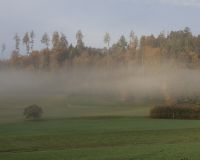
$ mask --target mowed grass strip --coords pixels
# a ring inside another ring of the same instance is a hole
[[[4,153],[0,155],[0,159],[3,160],[59,160],[199,160],[199,151],[200,145],[199,143],[191,144],[187,144],[183,143],[185,144],[155,144],[123,146],[117,147],[109,147],[87,148],[74,149],[56,150],[41,151],[31,152],[9,153]]]
[[[0,149],[0,153],[9,152],[24,152],[37,151],[66,149],[77,148],[85,148],[104,147],[127,146],[127,145],[156,144],[168,144],[191,143],[195,143],[200,142],[200,129],[193,129],[189,130],[183,130],[149,131],[140,131],[118,132],[114,132],[101,134],[97,134],[69,135],[70,134],[62,135],[48,135],[36,136],[10,137],[6,137],[0,138],[1,144]]]
[[[113,118],[90,118],[68,119],[53,121],[30,122],[26,122],[19,124],[7,124],[0,126],[0,155],[7,153],[13,153],[43,151],[54,150],[77,149],[93,148],[114,147],[119,147],[143,145],[178,144],[183,144],[200,143],[200,121],[162,120],[154,120],[146,118]]]

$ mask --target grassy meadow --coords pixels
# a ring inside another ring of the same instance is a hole
[[[200,121],[194,120],[158,120],[148,118],[149,111],[154,104],[150,102],[141,104],[128,101],[124,102],[119,100],[108,97],[94,97],[89,99],[79,96],[73,97],[56,96],[52,97],[40,97],[32,99],[28,97],[18,98],[14,97],[9,101],[5,97],[1,100],[0,115],[0,160],[89,160],[176,160],[199,160],[200,134]],[[37,101],[39,105],[43,106],[44,114],[42,121],[25,121],[22,115],[24,107],[33,102]]]
[[[35,96],[31,96],[21,95],[19,96],[4,96],[0,98],[0,124],[3,123],[13,122],[20,121],[24,121],[23,112],[25,107],[29,106],[30,104],[34,104],[36,103],[42,107],[44,111],[43,119],[48,119],[72,118],[77,117],[88,117],[109,116],[130,116],[141,117],[148,116],[150,108],[153,107],[153,102],[152,104],[148,103],[136,103],[131,100],[123,101],[125,100],[119,100],[117,97],[115,98],[107,96],[77,95],[69,96],[59,95]]]

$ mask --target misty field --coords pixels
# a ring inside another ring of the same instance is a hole
[[[104,75],[102,72],[81,73],[60,74],[40,73],[2,73],[3,77],[0,82],[0,160],[104,160],[195,160],[199,160],[200,134],[200,121],[194,120],[158,120],[149,118],[150,110],[157,105],[163,104],[169,99],[169,95],[180,97],[187,95],[199,94],[199,76],[195,76],[198,72],[187,71],[179,73],[181,76],[174,74],[169,74],[168,78],[159,73],[154,75],[149,74],[145,75],[140,73],[126,73],[125,77],[123,72],[109,72]],[[37,121],[31,121],[25,120],[23,113],[25,108],[34,104],[41,106],[44,112],[41,120]],[[191,78],[185,78],[181,82],[183,75],[191,75]],[[194,78],[190,86],[187,82]]]
[[[89,160],[158,160],[162,159],[179,160],[199,160],[200,135],[200,121],[182,120],[157,120],[148,118],[149,111],[153,105],[152,103],[134,104],[130,101],[122,102],[116,99],[108,97],[91,97],[88,99],[84,96],[75,96],[66,98],[62,96],[53,97],[43,98],[45,97],[25,98],[21,99],[16,97],[9,101],[5,98],[1,100],[2,104],[1,110],[0,139],[0,160]],[[34,122],[32,121],[25,121],[22,113],[25,106],[36,101],[43,106],[44,114],[43,120]]]
[[[0,124],[2,123],[15,122],[19,122],[24,121],[23,111],[28,105],[37,103],[39,105],[43,107],[44,113],[43,118],[46,119],[75,118],[73,117],[88,117],[109,116],[132,116],[141,117],[148,116],[150,110],[153,104],[143,103],[133,104],[133,101],[123,101],[116,99],[112,97],[100,96],[99,97],[95,96],[80,95],[74,96],[69,96],[69,97],[61,95],[45,96],[29,96],[23,95],[25,96],[2,96],[0,99],[1,102],[0,107]]]
[[[0,124],[0,159],[5,160],[86,160],[154,160],[158,159],[183,160],[181,159],[195,160],[199,160],[200,134],[200,121],[172,120],[154,120],[146,118],[114,117],[101,117],[97,118],[72,118],[56,120],[47,120],[36,122],[25,122],[10,124]]]
[[[196,21],[200,11],[200,0],[92,0],[17,0],[0,0],[0,18],[1,22],[0,33],[0,160],[200,160],[200,21]]]

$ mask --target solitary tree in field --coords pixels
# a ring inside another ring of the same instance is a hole
[[[45,45],[47,50],[49,49],[50,38],[49,37],[47,33],[46,33],[42,36],[41,43]]]
[[[15,53],[16,51],[19,55],[20,50],[20,46],[19,48],[20,45],[20,42],[21,40],[18,34],[16,33],[14,37],[15,43]]]
[[[104,37],[104,42],[107,46],[108,49],[110,46],[110,42],[111,38],[109,33],[107,32]]]
[[[77,47],[78,49],[82,49],[84,47],[83,38],[84,37],[81,30],[80,30],[76,33]]]
[[[30,119],[35,120],[41,119],[43,112],[42,108],[40,106],[36,105],[33,105],[26,107],[24,111],[24,115],[26,119]]]
[[[29,56],[30,50],[30,37],[28,32],[26,32],[23,38],[23,43],[26,47],[27,53]]]

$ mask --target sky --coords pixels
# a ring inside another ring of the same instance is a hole
[[[111,42],[113,43],[117,41],[121,35],[125,35],[128,39],[131,29],[139,36],[153,34],[157,35],[163,30],[167,31],[183,29],[185,26],[190,27],[194,34],[200,34],[200,22],[199,18],[200,12],[200,0],[0,0],[0,45],[5,43],[7,47],[5,54],[0,56],[1,57],[8,57],[11,52],[14,48],[13,36],[17,33],[22,37],[25,33],[34,30],[36,37],[36,41],[35,48],[37,49],[41,48],[40,39],[45,32],[51,34],[55,31],[63,32],[67,37],[68,41],[71,43],[75,43],[75,35],[78,29],[81,29],[84,35],[84,41],[86,45],[94,47],[103,47],[103,37],[105,32],[109,32],[111,36]]]

